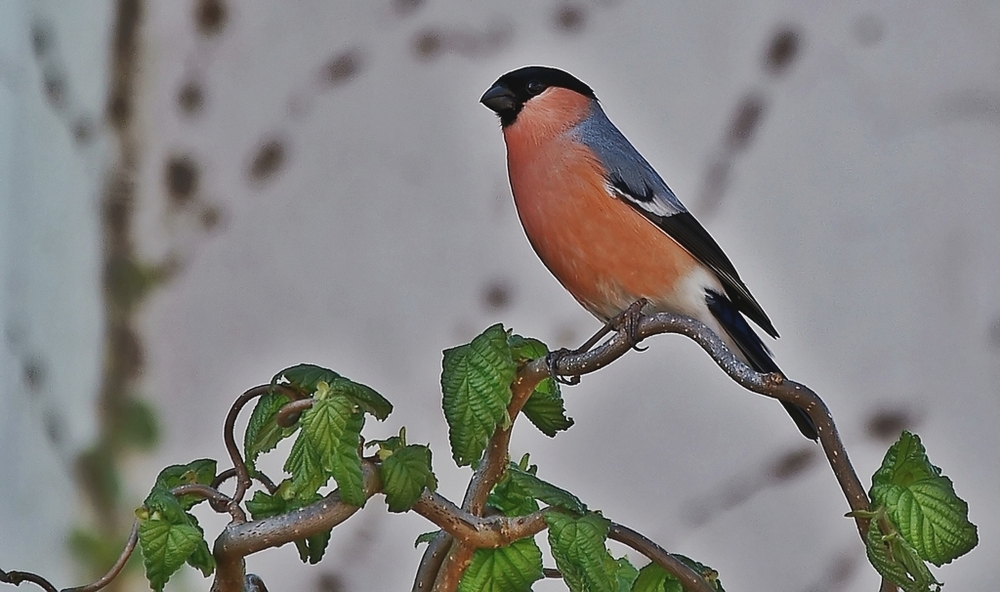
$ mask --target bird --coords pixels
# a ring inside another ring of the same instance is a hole
[[[545,266],[582,306],[600,320],[609,323],[639,302],[643,311],[676,313],[693,317],[709,327],[745,363],[758,372],[783,374],[747,318],[774,339],[779,333],[716,241],[685,207],[662,178],[610,120],[591,87],[566,71],[546,66],[526,66],[501,75],[479,100],[498,116],[506,146],[508,176],[515,207],[528,241]],[[815,424],[802,408],[782,401],[803,436],[816,441],[818,435]]]

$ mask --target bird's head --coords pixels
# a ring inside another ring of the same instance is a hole
[[[548,102],[554,107],[556,103],[596,101],[596,96],[590,87],[569,73],[555,68],[540,66],[527,66],[507,73],[500,77],[481,98],[480,102],[497,114],[504,128],[513,124],[526,106],[541,106]]]

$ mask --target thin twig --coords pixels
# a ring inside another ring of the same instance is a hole
[[[251,478],[258,481],[268,490],[269,494],[274,495],[278,488],[269,477],[258,469],[253,472]],[[211,483],[210,487],[217,489],[226,481],[237,476],[237,471],[234,467],[219,473]]]
[[[607,537],[622,543],[632,548],[645,556],[679,580],[686,592],[716,592],[714,588],[706,582],[703,576],[666,551],[656,543],[641,534],[622,525],[612,522]]]
[[[483,548],[495,548],[508,545],[515,541],[538,533],[546,528],[545,515],[557,509],[547,508],[524,516],[512,517],[497,515],[486,517],[479,517],[466,512],[439,494],[425,491],[411,509],[447,532],[463,544],[474,549]]]
[[[232,498],[207,485],[194,483],[196,484],[186,484],[175,487],[170,491],[174,496],[179,497],[183,495],[194,495],[208,500],[213,510],[220,513],[224,512],[228,512],[236,522],[246,522],[246,514],[238,504],[233,503]]]
[[[8,583],[18,586],[23,582],[29,582],[37,585],[48,592],[59,592],[48,580],[41,576],[31,572],[21,571],[14,571],[6,572],[0,569],[0,582]]]
[[[96,581],[88,585],[64,589],[62,592],[96,592],[109,584],[117,577],[124,567],[134,550],[138,541],[138,535],[139,519],[133,521],[133,525],[125,546],[118,558],[106,574]]]
[[[314,402],[312,399],[302,399],[285,404],[279,409],[275,416],[275,421],[277,425],[283,428],[288,428],[295,424],[302,412],[312,407]]]
[[[237,482],[236,488],[231,501],[235,506],[242,502],[244,496],[251,484],[249,472],[235,440],[235,422],[242,408],[252,399],[275,391],[280,392],[295,401],[303,396],[297,391],[284,385],[261,385],[245,391],[232,405],[227,415],[224,426],[224,442],[236,472]]]
[[[125,546],[118,558],[105,575],[94,582],[86,585],[63,589],[61,592],[96,592],[107,586],[119,575],[134,551],[138,540],[138,531],[139,521],[135,520]],[[6,572],[0,571],[0,581],[17,585],[24,581],[34,583],[49,592],[60,592],[49,582],[44,578],[33,573],[16,571]]]

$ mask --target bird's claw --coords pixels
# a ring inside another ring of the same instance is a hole
[[[580,383],[580,375],[574,375],[567,378],[558,374],[557,367],[559,361],[568,356],[578,353],[577,351],[566,349],[568,348],[560,348],[559,350],[553,351],[547,354],[545,359],[551,376],[554,381],[561,384],[570,385],[574,385]]]
[[[631,349],[641,352],[646,351],[649,347],[639,347],[638,344],[642,338],[638,335],[639,325],[642,318],[642,310],[648,303],[647,298],[640,298],[611,320],[610,326],[617,331],[623,331],[628,341]]]

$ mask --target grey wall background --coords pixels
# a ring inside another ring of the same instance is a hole
[[[396,413],[372,435],[393,433],[405,422],[411,440],[431,442],[443,493],[458,499],[468,472],[451,469],[439,396],[440,352],[497,321],[557,346],[578,344],[598,326],[546,273],[523,237],[509,195],[499,126],[477,98],[500,73],[531,62],[563,66],[592,85],[612,118],[726,249],[784,337],[772,346],[786,373],[818,390],[832,408],[859,474],[871,475],[888,445],[883,433],[911,426],[969,503],[983,543],[971,555],[937,573],[950,589],[980,589],[997,555],[1000,393],[1000,194],[1000,6],[992,2],[656,2],[606,1],[476,3],[436,0],[268,3],[201,0],[141,3],[134,118],[137,209],[133,224],[137,253],[148,262],[170,261],[174,274],[146,302],[136,319],[143,353],[142,390],[157,406],[164,426],[161,447],[128,463],[128,489],[137,506],[158,468],[204,456],[223,457],[221,422],[234,396],[294,362],[321,363],[378,389],[396,404]],[[107,169],[123,155],[103,120],[114,3],[11,2],[0,4],[0,262],[4,324],[0,435],[4,478],[0,487],[0,564],[71,577],[60,554],[75,491],[68,459],[91,439],[101,359],[100,220],[97,205]],[[740,391],[693,343],[665,336],[564,393],[577,426],[553,442],[522,427],[515,435],[512,453],[530,452],[542,475],[668,547],[713,565],[731,590],[871,590],[877,588],[832,475],[776,405]],[[418,516],[389,517],[377,500],[336,532],[325,560],[317,567],[300,566],[292,547],[261,554],[248,563],[274,589],[407,590],[419,557],[411,541],[429,527]],[[41,57],[31,43],[39,22],[57,43]],[[68,84],[57,104],[46,75],[55,67]],[[179,589],[203,589],[207,584],[191,572],[171,583]],[[79,142],[79,122],[92,121],[93,138]],[[794,50],[767,57],[777,38]],[[37,384],[31,363],[47,369]]]

